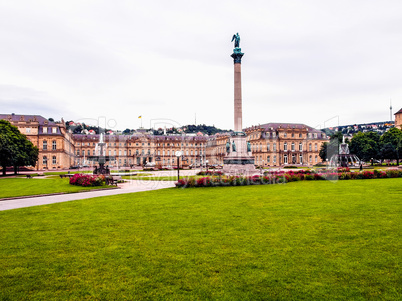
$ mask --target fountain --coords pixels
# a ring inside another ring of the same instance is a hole
[[[99,167],[95,167],[93,174],[100,175],[100,174],[105,175],[110,175],[110,170],[108,167],[104,167],[106,162],[115,160],[115,157],[111,156],[106,156],[106,144],[103,140],[103,133],[101,133],[100,136],[99,141],[96,145],[95,150],[95,156],[89,156],[88,159],[90,161],[97,162],[99,163]]]
[[[360,165],[360,160],[356,155],[352,154],[350,154],[349,148],[347,143],[345,143],[345,139],[343,136],[343,140],[339,147],[339,153],[337,154],[332,155],[330,161],[330,166],[341,167],[356,167]]]

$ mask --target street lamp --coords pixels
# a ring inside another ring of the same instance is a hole
[[[178,182],[180,178],[179,177],[179,170],[180,164],[179,166],[180,158],[183,154],[183,151],[176,151],[175,155],[177,158],[177,166],[178,178]]]

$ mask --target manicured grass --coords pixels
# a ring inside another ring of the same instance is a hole
[[[378,179],[331,182],[315,181],[262,186],[171,189],[90,199],[0,212],[0,289],[0,300],[217,300],[401,300],[401,237],[402,179]]]
[[[39,177],[30,179],[24,178],[6,178],[0,179],[0,198],[4,198],[13,197],[45,194],[58,193],[68,193],[75,192],[92,190],[93,189],[105,188],[108,186],[86,187],[75,186],[69,184],[69,179],[65,178],[61,179],[57,176],[50,176],[50,178]]]

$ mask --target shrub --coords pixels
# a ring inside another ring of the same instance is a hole
[[[314,175],[308,174],[305,175],[305,180],[314,180],[315,179]]]
[[[87,187],[94,186],[102,186],[105,180],[105,178],[103,175],[97,176],[85,174],[75,174],[72,178],[71,176],[69,183],[72,185]]]

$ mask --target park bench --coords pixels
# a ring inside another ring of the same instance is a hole
[[[122,177],[120,176],[110,176],[105,178],[105,184],[108,185],[113,185],[117,186],[117,184],[121,179],[122,181]]]
[[[73,177],[73,174],[60,174],[60,176],[59,174],[60,178],[69,178]]]

